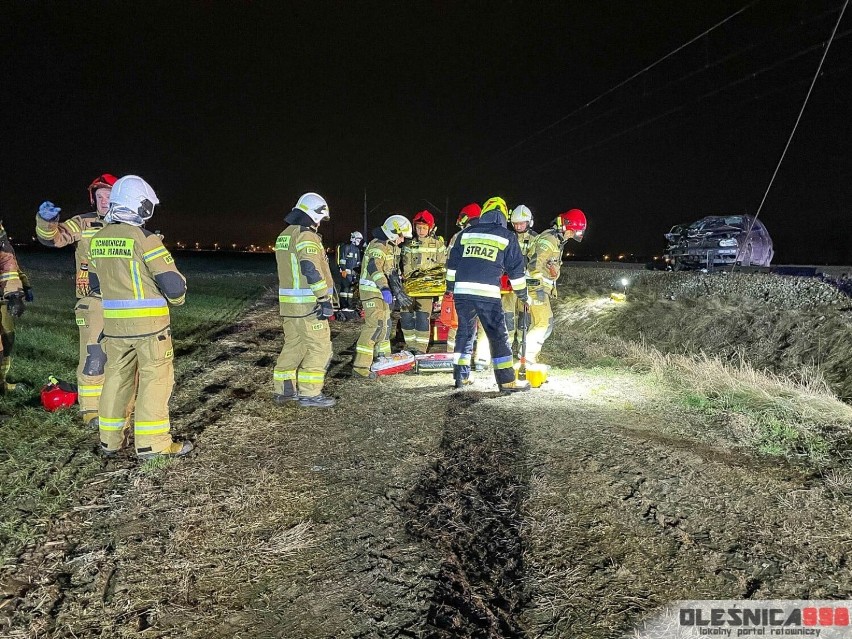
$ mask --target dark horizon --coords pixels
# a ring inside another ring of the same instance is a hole
[[[63,208],[62,216],[88,211],[86,185],[101,172],[142,175],[162,200],[149,227],[163,230],[167,241],[269,245],[283,227],[283,217],[303,191],[317,191],[329,201],[333,222],[321,229],[331,245],[362,229],[364,189],[372,228],[392,212],[432,211],[445,238],[455,232],[454,217],[460,206],[496,195],[531,206],[539,231],[560,211],[580,207],[590,219],[586,242],[571,248],[588,255],[620,253],[661,254],[669,227],[713,214],[755,213],[766,190],[843,3],[839,0],[740,2],[675,3],[607,3],[382,3],[91,3],[84,5],[14,2],[4,6],[2,114],[7,143],[0,170],[1,214],[12,237],[31,237],[37,204],[48,198]],[[852,156],[850,15],[840,25],[798,129],[760,216],[775,243],[775,263],[852,263]],[[585,108],[590,101],[744,7],[744,11],[640,76]],[[449,200],[449,230],[441,210]]]

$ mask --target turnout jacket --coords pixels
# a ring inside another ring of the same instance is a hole
[[[82,298],[91,294],[88,270],[89,264],[88,257],[90,240],[105,224],[104,219],[94,212],[74,216],[62,223],[57,220],[46,221],[36,214],[36,234],[40,243],[46,246],[59,248],[75,243],[76,283],[76,298]]]
[[[560,274],[562,259],[562,250],[564,243],[556,229],[550,228],[535,237],[530,249],[528,269],[529,277],[528,285],[531,291],[544,289],[548,294],[552,294]]]
[[[467,227],[457,235],[447,263],[447,287],[457,298],[486,299],[501,300],[500,281],[504,272],[508,275],[513,291],[526,291],[525,264],[515,232],[507,229],[505,219],[500,211],[494,210],[481,216],[477,225]]]
[[[295,209],[284,219],[291,224],[277,238],[275,247],[279,284],[279,294],[280,316],[285,317],[306,317],[314,313],[318,302],[329,301],[333,293],[333,280],[320,235],[312,227],[313,221],[301,211]]]
[[[23,290],[24,282],[22,281],[23,275],[18,265],[14,249],[1,222],[0,223],[0,298],[17,293]]]
[[[528,230],[522,233],[517,233],[517,237],[521,251],[528,263],[530,258],[533,242],[538,235],[535,231]]]
[[[374,239],[367,245],[364,255],[364,262],[359,283],[360,296],[362,300],[381,298],[381,289],[391,289],[388,277],[398,266],[401,252],[399,247],[390,242],[380,228],[373,231]]]
[[[337,263],[340,271],[349,271],[350,275],[355,271],[360,271],[362,261],[360,247],[350,242],[348,243],[342,243],[338,245],[336,251]]]
[[[404,243],[401,248],[401,270],[403,277],[419,270],[426,270],[436,266],[442,266],[446,264],[447,258],[447,249],[442,237],[428,236],[422,240],[415,237]]]
[[[140,227],[124,223],[111,223],[105,225],[92,237],[86,259],[89,266],[88,281],[92,294],[100,294],[103,300],[104,332],[105,337],[144,337],[157,333],[170,326],[169,305],[178,306],[185,302],[186,280],[176,267],[173,258],[157,234]]]

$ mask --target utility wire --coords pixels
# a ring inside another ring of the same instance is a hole
[[[792,130],[777,164],[761,201],[749,227],[744,243],[747,247],[754,226],[760,214],[782,164],[799,124],[816,82],[819,76],[828,52],[837,32],[841,21],[850,0],[845,0],[830,37],[826,45],[819,63]],[[736,270],[737,260],[736,259],[731,268],[732,273]],[[737,259],[741,259],[741,251],[738,249]]]
[[[742,84],[804,56],[823,45],[825,43],[817,43],[772,64],[747,74],[721,87],[705,93],[690,101],[669,109],[664,112],[649,118],[637,124],[621,130],[601,140],[589,144],[581,148],[530,168],[526,172],[533,173],[581,153],[604,145],[613,140],[639,129],[644,128],[666,117],[683,110],[702,101],[715,96],[731,88]],[[852,34],[852,30],[848,30],[840,34],[840,37],[847,37]],[[591,122],[612,112],[611,111],[594,118]]]
[[[642,95],[642,99],[646,100],[650,97],[691,78],[723,65],[737,58],[750,51],[757,49],[768,42],[778,35],[782,37],[823,18],[834,14],[838,11],[834,9],[825,12],[795,26],[779,29],[770,37],[766,38],[761,41],[752,43],[732,53],[721,56],[658,87]],[[556,134],[544,141],[539,141],[537,145],[568,135],[586,127],[602,118],[626,108],[626,104],[619,104],[579,124]],[[817,46],[822,46],[822,42]]]
[[[617,84],[569,113],[511,146],[497,153],[474,167],[475,168],[498,157],[510,152],[522,146],[531,140],[554,128],[563,122],[596,103],[608,95],[614,92],[650,70],[690,45],[703,38],[710,33],[758,3],[761,0],[754,0],[743,7],[699,34]]]

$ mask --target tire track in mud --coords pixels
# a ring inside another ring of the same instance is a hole
[[[481,404],[482,392],[454,393],[447,403],[444,420],[444,431],[435,466],[410,495],[406,528],[410,534],[433,545],[444,556],[423,629],[427,636],[452,638],[481,637],[514,639],[526,636],[517,622],[524,605],[524,545],[522,537],[522,505],[528,494],[528,478],[523,468],[525,449],[520,432],[502,414]]]

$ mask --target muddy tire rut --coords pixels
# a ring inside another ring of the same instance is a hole
[[[675,599],[756,597],[849,598],[852,581],[852,504],[822,477],[791,463],[759,460],[731,446],[708,444],[704,417],[675,409],[643,390],[628,373],[601,381],[588,371],[561,372],[539,391],[519,396],[499,397],[491,375],[480,374],[471,390],[453,391],[445,374],[395,376],[367,383],[349,378],[350,353],[361,324],[333,323],[334,351],[326,390],[341,400],[335,409],[314,411],[271,403],[271,372],[282,342],[274,299],[266,296],[235,325],[219,333],[197,358],[180,369],[172,416],[179,436],[192,438],[198,447],[191,457],[144,473],[132,459],[111,460],[81,494],[79,507],[55,520],[44,539],[4,569],[3,636],[16,637],[241,637],[430,637],[434,638],[621,637],[645,614]],[[94,438],[80,454],[91,454]]]

